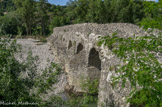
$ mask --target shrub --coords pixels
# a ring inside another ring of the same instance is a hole
[[[1,37],[0,42],[0,97],[2,101],[18,102],[25,101],[23,102],[29,101],[29,102],[33,101],[37,101],[37,99],[33,97],[30,97],[29,94],[30,82],[26,82],[28,81],[27,77],[26,79],[21,78],[21,72],[26,70],[25,65],[26,64],[19,63],[15,58],[14,54],[20,50],[18,49],[20,49],[18,45],[16,45],[16,40],[12,41],[9,39],[2,39]]]
[[[97,105],[98,98],[97,94],[98,96],[98,91],[99,81],[97,79],[95,80],[86,79],[86,81],[82,81],[81,84],[83,90],[86,91],[83,95],[79,96],[73,94],[73,96],[72,94],[70,100],[66,101],[66,105],[69,107],[75,107],[73,106],[82,107],[89,107],[91,103],[94,107],[94,105]]]
[[[160,34],[158,35],[142,36],[138,36],[133,38],[129,37],[130,38],[122,38],[115,36],[117,35],[101,37],[99,42],[98,45],[102,45],[103,44],[109,48],[112,52],[126,63],[124,66],[118,65],[116,72],[120,74],[121,75],[112,77],[114,83],[117,82],[117,84],[120,80],[124,89],[126,82],[127,79],[131,84],[132,88],[132,90],[128,98],[128,102],[130,102],[133,104],[140,105],[144,105],[147,107],[158,107],[162,106],[161,98],[162,93],[161,88],[162,90],[161,72],[162,70],[161,65],[155,55],[157,53],[161,53],[162,51],[162,35]]]
[[[11,12],[13,13],[9,13],[5,15],[0,17],[0,35],[5,35],[10,34],[14,35],[21,34],[24,32],[24,28],[21,23],[21,21],[18,16],[17,16],[15,12]]]
[[[51,104],[53,105],[53,102],[58,102],[55,104],[62,104],[63,102],[60,97],[56,96],[52,96],[48,102],[43,101],[40,97],[40,93],[41,94],[45,92],[54,84],[58,81],[58,76],[61,72],[61,68],[56,64],[51,62],[51,66],[46,68],[43,72],[43,74],[39,76],[36,75],[37,67],[37,62],[38,58],[37,56],[33,57],[31,52],[29,52],[28,56],[26,60],[26,61],[21,62],[16,60],[15,55],[16,53],[21,51],[21,47],[20,46],[16,44],[16,40],[12,40],[8,38],[0,38],[0,98],[2,102],[11,102],[15,103],[15,106],[19,106],[18,103],[23,102],[35,103],[36,105],[34,106],[43,106],[41,107],[47,106]],[[38,90],[35,94],[35,92],[30,92],[35,88],[39,89]],[[0,104],[0,105],[4,105],[2,104]]]

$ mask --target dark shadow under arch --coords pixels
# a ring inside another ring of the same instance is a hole
[[[72,43],[70,39],[68,46],[68,50],[69,49],[72,47]]]
[[[88,66],[90,67],[91,66],[95,67],[100,70],[101,70],[101,61],[99,57],[99,52],[95,50],[97,49],[93,48],[90,50],[88,61]]]
[[[83,46],[80,42],[79,45],[77,47],[77,53],[76,51],[77,54],[81,51],[83,50]]]

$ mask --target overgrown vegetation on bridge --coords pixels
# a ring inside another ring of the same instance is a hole
[[[116,32],[111,36],[109,36],[101,37],[99,43],[97,44],[107,46],[115,55],[121,59],[122,59],[125,64],[122,66],[123,65],[118,65],[116,66],[117,70],[115,72],[120,75],[116,76],[112,76],[113,82],[113,84],[119,83],[121,80],[122,84],[123,89],[124,88],[128,80],[131,84],[132,90],[129,96],[128,97],[128,102],[130,102],[139,106],[141,105],[145,105],[145,107],[158,107],[162,106],[161,98],[162,96],[162,78],[161,74],[162,68],[157,58],[157,54],[161,54],[162,52],[162,36],[161,34],[154,36],[156,35],[146,36],[139,36],[132,38],[133,37],[125,38],[121,38],[116,36]]]

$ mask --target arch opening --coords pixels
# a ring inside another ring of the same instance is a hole
[[[72,47],[72,43],[70,39],[68,46],[68,50],[69,49]]]
[[[88,61],[88,65],[89,67],[92,66],[100,70],[101,70],[101,61],[99,57],[99,52],[95,50],[97,49],[93,48],[90,50]]]
[[[79,45],[77,47],[77,53],[76,51],[77,54],[81,52],[83,50],[83,46],[80,42]]]

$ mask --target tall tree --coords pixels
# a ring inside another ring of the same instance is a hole
[[[142,19],[143,15],[143,11],[142,11],[143,9],[142,2],[139,0],[140,1],[136,0],[138,1],[130,0],[112,0],[111,5],[111,22],[121,22],[130,23],[134,23]]]
[[[88,12],[89,4],[89,0],[78,0],[77,2],[77,6],[75,10],[75,13],[78,17],[78,22],[87,22],[86,17],[86,16]]]
[[[70,23],[74,23],[74,22],[77,17],[78,16],[76,16],[74,11],[77,6],[77,2],[76,4],[77,1],[76,0],[72,1],[74,0],[69,0],[67,3],[67,5],[66,12],[67,10],[66,14],[70,20]]]
[[[111,20],[112,15],[111,17],[112,13],[112,11],[111,4],[112,0],[104,0],[104,4],[103,9],[104,7],[105,14],[103,14],[104,16],[104,21],[105,23],[109,23]]]
[[[70,0],[68,4],[69,8],[68,7],[68,11],[73,11],[71,12],[67,12],[70,13],[70,14],[74,19],[75,17],[74,22],[74,23],[87,22],[89,21],[86,20],[86,16],[88,12],[89,4],[89,0],[76,0],[72,1]]]
[[[39,0],[38,9],[38,17],[40,22],[41,30],[41,35],[46,35],[47,34],[47,30],[49,23],[49,17],[47,13],[47,7],[48,9],[47,4],[48,0]]]
[[[89,0],[89,6],[87,16],[87,20],[91,22],[104,23],[104,17],[105,19],[104,14],[105,14],[103,1],[101,0]]]
[[[26,29],[27,35],[32,35],[32,29],[34,21],[34,16],[35,8],[34,4],[35,5],[33,0],[14,0],[14,4],[16,5],[18,13],[20,14],[25,25]]]
[[[144,6],[144,16],[141,22],[140,21],[140,25],[147,29],[148,28],[155,28],[162,29],[162,8],[161,10],[162,6],[162,0],[158,0],[160,1],[158,3],[152,2],[143,2]]]

